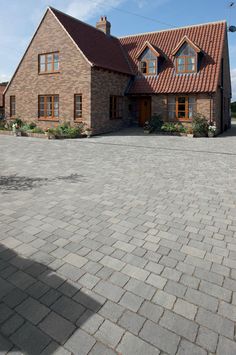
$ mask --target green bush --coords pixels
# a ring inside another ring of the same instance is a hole
[[[152,116],[149,122],[151,129],[152,132],[160,132],[161,130],[161,128],[164,122],[163,121],[161,117],[161,115],[156,115]]]
[[[72,127],[71,128],[70,123],[67,122],[55,128],[50,128],[45,131],[59,139],[62,138],[76,138],[80,136],[84,131],[84,124],[80,124],[74,127]]]
[[[21,127],[25,124],[20,118],[16,118],[12,124],[16,124],[19,126],[17,127]]]
[[[171,123],[167,122],[163,124],[161,128],[162,131],[165,132],[172,133],[177,132],[176,124],[175,123]]]
[[[36,133],[43,134],[44,132],[45,131],[41,128],[36,126],[37,127],[35,127],[32,129],[31,130],[32,133]]]
[[[0,130],[6,130],[7,128],[6,124],[6,120],[1,119],[0,122]]]
[[[192,123],[192,127],[194,136],[203,137],[207,136],[208,134],[208,128],[209,126],[208,121],[206,117],[200,113],[195,113],[193,116]]]

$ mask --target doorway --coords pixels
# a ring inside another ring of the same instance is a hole
[[[151,97],[141,97],[139,100],[139,126],[143,127],[146,121],[149,121],[151,117]]]

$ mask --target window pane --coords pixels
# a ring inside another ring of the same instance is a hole
[[[52,63],[47,63],[47,71],[50,72],[52,71]]]
[[[40,64],[45,64],[46,60],[45,55],[40,55]]]
[[[40,66],[40,72],[45,72],[46,70],[46,65],[41,63]]]
[[[184,63],[184,58],[179,58],[177,59],[178,65],[183,65]]]
[[[82,96],[80,95],[76,95],[75,98],[75,118],[79,118],[82,117]]]
[[[187,66],[187,70],[188,72],[195,71],[195,64],[188,64]]]
[[[54,71],[58,71],[59,69],[59,62],[54,62]]]
[[[177,69],[179,73],[180,72],[184,72],[185,70],[185,69],[184,65],[178,65]]]
[[[146,73],[147,71],[147,63],[145,62],[141,62],[141,71],[142,73]]]
[[[149,65],[148,72],[152,74],[155,74],[156,70],[156,62],[154,61],[149,61]]]
[[[50,63],[53,61],[53,55],[52,54],[48,54],[47,57],[47,62]]]
[[[187,61],[188,64],[192,64],[195,63],[195,57],[186,57]]]
[[[179,119],[184,118],[185,118],[185,111],[178,111],[178,118],[181,118]]]
[[[178,97],[178,103],[181,103],[179,104],[184,103],[185,105],[185,97]]]
[[[47,111],[47,117],[52,117],[52,97],[50,96],[46,98],[47,102],[47,109],[46,107]]]

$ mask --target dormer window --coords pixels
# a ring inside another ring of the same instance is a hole
[[[146,76],[153,75],[157,75],[158,71],[158,58],[160,55],[158,51],[148,42],[145,42],[143,46],[137,55],[137,58],[139,62],[139,72]]]
[[[176,73],[179,74],[192,73],[196,73],[197,71],[198,59],[198,54],[201,50],[194,44],[185,36],[175,49],[172,54],[175,56],[175,63]]]

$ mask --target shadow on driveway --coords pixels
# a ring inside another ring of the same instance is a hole
[[[23,353],[32,355],[41,353],[48,354],[53,354],[59,347],[67,342],[65,346],[72,353],[79,350],[79,345],[78,341],[75,349],[75,340],[72,335],[95,313],[102,307],[99,301],[87,294],[81,291],[79,285],[60,276],[53,270],[41,263],[21,257],[12,250],[0,244],[0,354],[10,352],[16,349],[20,349]]]

